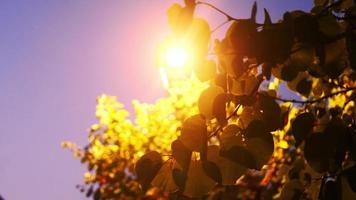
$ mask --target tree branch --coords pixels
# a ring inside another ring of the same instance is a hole
[[[311,100],[302,101],[302,100],[289,99],[285,99],[277,97],[275,97],[276,100],[284,102],[298,103],[301,104],[311,104],[320,102],[325,99],[332,97],[339,94],[346,93],[353,90],[356,90],[356,87],[350,87],[352,88],[347,88],[347,89],[332,93],[330,93],[330,94],[317,99]]]

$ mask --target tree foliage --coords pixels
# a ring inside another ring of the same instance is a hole
[[[264,9],[265,19],[263,23],[256,23],[257,3],[253,5],[250,18],[238,20],[211,4],[192,0],[186,0],[184,5],[174,4],[168,10],[168,21],[172,30],[170,39],[188,45],[195,58],[184,79],[176,79],[174,73],[170,74],[171,82],[168,91],[169,95],[152,105],[135,102],[136,122],[132,122],[127,118],[128,114],[114,97],[104,96],[98,97],[97,114],[99,123],[92,126],[89,136],[89,144],[82,149],[69,142],[62,144],[71,148],[88,168],[83,186],[79,186],[82,191],[96,199],[273,199],[356,199],[356,111],[355,107],[356,89],[356,2],[347,0],[334,1],[314,0],[315,6],[310,12],[297,10],[285,12],[279,22],[272,22],[268,11]],[[211,30],[205,19],[195,17],[194,12],[197,6],[207,6],[224,15],[230,25],[222,39],[218,39],[212,44],[212,34],[216,29]],[[301,99],[286,99],[280,96],[279,84],[286,84],[289,90],[300,95]]]

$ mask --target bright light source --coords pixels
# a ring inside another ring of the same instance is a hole
[[[171,48],[167,49],[167,50],[165,54],[165,60],[168,66],[172,67],[177,68],[181,67],[187,63],[188,58],[188,54],[186,50],[186,49],[178,47],[174,47],[176,48]]]

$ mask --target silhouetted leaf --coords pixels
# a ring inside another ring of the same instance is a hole
[[[252,8],[251,15],[251,21],[252,19],[254,23],[256,21],[257,9],[257,2],[255,1]]]
[[[257,164],[255,159],[253,155],[248,151],[246,147],[240,146],[234,146],[227,150],[220,150],[220,155],[236,163],[251,169],[255,169],[257,168]]]
[[[329,0],[314,0],[314,5],[317,6],[326,6]]]
[[[214,98],[213,107],[213,116],[216,117],[216,118],[221,125],[225,125],[227,123],[226,120],[226,103],[230,100],[230,96],[225,93],[223,93],[218,95]]]
[[[175,160],[171,159],[164,163],[160,169],[157,174],[152,181],[151,184],[153,187],[157,187],[161,189],[161,190],[170,193],[174,193],[172,192],[178,191],[179,187],[176,184],[173,177],[173,169],[178,168],[176,169],[180,169],[181,168]]]
[[[230,27],[226,33],[226,38],[230,43],[237,54],[242,55],[251,56],[255,55],[256,51],[256,36],[257,32],[256,28],[256,24],[253,20],[249,19],[241,20],[233,22]]]
[[[239,177],[245,172],[246,169],[247,168],[243,166],[224,157],[220,156],[219,150],[220,151],[219,147],[215,145],[211,145],[213,146],[208,146],[208,160],[214,162],[219,168],[221,173],[222,179],[222,184],[226,185],[230,185],[234,184]]]
[[[185,146],[181,141],[182,140],[176,139],[178,140],[173,141],[171,145],[172,152],[173,156],[177,162],[181,165],[184,170],[187,170],[189,166],[191,158],[192,152],[192,151]]]
[[[247,139],[254,138],[264,137],[269,134],[270,134],[267,128],[265,123],[261,120],[252,120],[244,131],[244,135]]]
[[[286,200],[294,200],[301,199],[302,195],[304,191],[304,188],[302,184],[299,180],[294,179],[289,181],[283,186],[281,194],[281,199]]]
[[[302,11],[293,11],[295,12],[291,12],[292,18],[294,18],[294,33],[296,38],[298,42],[304,43],[308,45],[314,45],[318,43],[319,43],[319,41],[323,39],[318,29],[318,22],[316,17],[308,13],[306,13]]]
[[[355,176],[356,172],[355,170],[355,166],[354,166],[349,169],[346,169],[346,174],[342,174],[342,176],[340,176],[341,181],[342,193],[342,198],[346,200],[349,199],[356,199],[356,181]]]
[[[215,98],[219,95],[224,93],[224,91],[221,87],[217,86],[210,86],[210,87],[204,90],[200,95],[198,105],[200,113],[208,119],[211,119],[215,117],[214,114],[214,104]]]
[[[172,172],[172,176],[175,183],[178,187],[179,187],[180,191],[184,191],[185,185],[187,178],[187,172],[184,171],[180,169],[176,168],[174,168]]]
[[[355,193],[356,193],[356,165],[352,165],[354,166],[348,168],[344,170],[343,170],[342,174],[346,179],[351,190]],[[355,195],[356,197],[356,194],[354,194]]]
[[[303,44],[295,44],[292,49],[292,52],[294,49],[294,51],[290,56],[286,63],[286,65],[288,65],[296,69],[294,70],[299,72],[307,70],[310,65],[312,65],[315,59],[316,54],[315,53],[315,49],[312,47],[303,46]]]
[[[203,161],[202,164],[204,170],[207,176],[208,176],[212,179],[219,184],[223,183],[222,182],[222,175],[219,168],[216,163],[215,163],[211,161],[207,160],[208,161]]]
[[[229,149],[233,146],[243,146],[243,143],[242,132],[241,128],[234,124],[230,124],[226,127],[225,128],[220,136],[220,145],[222,149]]]
[[[267,129],[267,131],[273,131],[277,129],[281,128],[282,124],[281,122],[282,120],[282,114],[281,109],[278,103],[271,97],[268,94],[264,93],[259,93],[258,98],[257,104],[257,108],[261,111],[262,119],[264,122]]]
[[[269,132],[269,134],[262,137],[255,137],[248,139],[247,144],[247,149],[253,156],[256,163],[256,165],[254,169],[260,170],[263,165],[267,164],[267,163],[270,159],[274,151],[274,144],[273,137]]]
[[[185,185],[185,189],[183,193],[185,195],[192,198],[201,198],[202,196],[207,194],[216,184],[216,182],[212,179],[205,173],[202,164],[203,163],[199,160],[192,160],[188,171],[186,183]]]
[[[206,151],[207,139],[207,128],[205,122],[205,121],[200,115],[196,115],[191,117],[190,117],[184,121],[182,127],[181,131],[181,135],[179,139],[188,149],[192,151],[203,152],[205,148]]]
[[[264,17],[265,15],[264,21],[264,25],[268,25],[272,24],[272,21],[270,16],[267,10],[267,9],[264,8]]]
[[[296,88],[297,92],[304,96],[308,97],[311,91],[312,87],[312,81],[309,79],[307,78],[303,78],[305,79],[300,80],[297,85]]]
[[[237,80],[235,79],[233,80],[231,89],[231,93],[237,96],[247,95],[251,95],[251,93],[255,88],[259,82],[257,78],[254,76],[248,76]]]
[[[305,72],[299,72],[296,78],[295,78],[291,81],[287,82],[287,86],[290,90],[295,91],[297,91],[297,86],[300,81],[304,79],[309,77],[307,73]]]
[[[284,65],[281,69],[280,76],[281,74],[281,79],[285,81],[291,81],[296,78],[299,72],[298,73],[298,68],[297,68],[292,65],[288,63],[289,64]]]
[[[336,36],[342,32],[341,28],[335,17],[331,15],[326,15],[324,16],[319,18],[318,21],[318,27],[321,33],[325,35],[326,37],[331,38],[335,37]]]
[[[332,119],[328,124],[325,129],[323,133],[313,133],[307,138],[304,150],[306,160],[307,160],[309,165],[317,172],[333,171],[338,170],[345,157],[346,148],[348,143],[347,138],[348,131],[342,121],[337,119]]]
[[[159,153],[155,151],[151,151],[142,156],[136,163],[135,167],[135,171],[137,175],[137,178],[144,190],[148,189],[149,186],[151,182],[156,175],[160,168],[161,168],[163,161],[160,154]]]
[[[225,74],[217,74],[215,78],[215,82],[214,80],[216,86],[223,88],[224,92],[227,92],[227,86],[231,87],[232,83],[232,79],[226,76],[228,75]],[[228,83],[229,81],[229,85]]]
[[[291,133],[293,134],[294,138],[296,141],[296,146],[299,146],[311,133],[313,129],[314,124],[316,120],[313,114],[311,113],[306,112],[297,116],[294,120],[291,125]]]

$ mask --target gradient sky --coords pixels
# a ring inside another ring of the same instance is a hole
[[[130,103],[132,99],[153,103],[156,98],[165,96],[154,60],[156,44],[168,33],[165,11],[174,0],[60,0],[0,0],[0,120],[0,193],[5,199],[16,200],[32,199],[43,200],[69,200],[86,199],[74,186],[83,181],[84,168],[71,153],[60,148],[61,141],[70,140],[82,145],[86,144],[87,135],[86,130],[95,120],[95,100],[97,96],[104,93],[114,95],[131,110]],[[258,0],[259,17],[263,16],[262,7],[268,8],[273,20],[279,19],[285,10],[298,9],[309,10],[313,0]],[[248,17],[253,0],[209,0],[235,17]],[[210,19],[213,27],[224,19],[221,15],[206,8],[198,8],[199,12]]]

